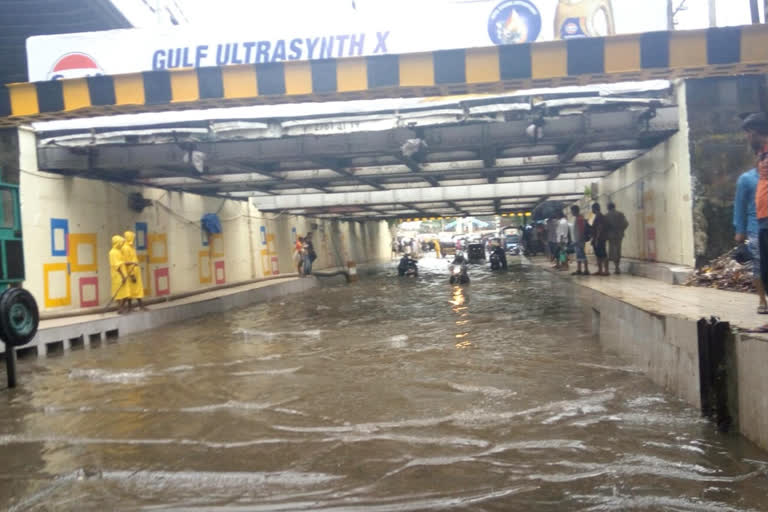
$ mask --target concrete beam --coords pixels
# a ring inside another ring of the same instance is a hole
[[[382,191],[327,194],[299,194],[252,198],[253,204],[262,211],[269,211],[302,208],[326,208],[338,206],[385,204],[406,204],[520,197],[534,197],[575,194],[583,194],[584,189],[592,183],[592,179],[576,179],[574,180],[563,180],[447,187],[400,189]]]

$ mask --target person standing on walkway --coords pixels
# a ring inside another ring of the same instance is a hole
[[[312,267],[313,263],[317,257],[317,255],[314,249],[312,238],[312,232],[310,232],[305,236],[304,243],[305,254],[304,257],[304,271],[305,275],[310,275],[312,272]]]
[[[558,214],[559,219],[557,225],[557,237],[558,245],[556,262],[557,260],[557,270],[566,271],[569,269],[568,258],[568,250],[570,227],[566,217],[564,213],[561,210]]]
[[[608,258],[607,267],[612,261],[614,264],[614,272],[616,275],[621,274],[620,267],[620,263],[622,252],[622,245],[626,230],[629,224],[624,214],[616,209],[616,205],[611,201],[608,205],[608,212],[605,216],[605,223],[606,237],[608,245]]]
[[[295,252],[294,257],[296,262],[297,268],[297,272],[300,277],[304,275],[303,268],[304,270],[304,261],[305,257],[304,244],[304,238],[299,236],[296,240],[295,245]]]
[[[126,273],[122,252],[122,248],[125,241],[121,236],[116,235],[112,237],[112,247],[109,253],[109,257],[111,284],[112,301],[117,301],[118,307],[118,314],[125,313],[126,299],[129,295],[127,284],[128,277]]]
[[[556,262],[557,253],[558,253],[557,247],[558,243],[557,234],[557,228],[558,220],[553,217],[547,220],[547,243],[548,253],[550,260]]]
[[[577,263],[577,271],[572,275],[590,275],[587,256],[585,250],[586,243],[589,239],[589,225],[583,215],[581,214],[579,206],[573,205],[571,208],[571,212],[574,218],[573,229],[573,240]]]
[[[746,243],[753,258],[752,263],[754,278],[754,283],[759,299],[758,314],[768,314],[768,307],[765,290],[761,277],[761,259],[759,245],[759,230],[755,203],[756,191],[759,179],[758,169],[754,168],[740,175],[737,183],[734,204],[733,222],[735,233],[735,241],[739,244]],[[768,136],[768,123],[760,123],[761,117],[766,118],[764,114],[752,114],[745,117],[742,125],[751,149],[756,155],[760,154]]]
[[[143,304],[144,292],[142,275],[137,254],[134,246],[135,234],[130,231],[125,231],[124,236],[125,242],[121,250],[124,262],[127,279],[126,287],[128,288],[127,307],[129,312],[132,307],[131,300],[136,300],[140,310],[147,310]]]
[[[594,215],[592,226],[592,243],[598,266],[598,272],[594,275],[603,276],[610,276],[608,268],[606,244],[607,240],[605,217],[602,213],[600,205],[596,202],[592,207],[592,211]]]

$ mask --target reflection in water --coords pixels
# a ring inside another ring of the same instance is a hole
[[[720,436],[697,413],[650,383],[639,370],[602,351],[580,323],[581,313],[563,282],[544,273],[519,267],[500,275],[472,266],[472,286],[451,287],[445,261],[422,260],[420,279],[392,279],[393,269],[351,285],[326,285],[303,296],[291,296],[223,315],[201,318],[169,328],[121,339],[119,344],[21,365],[22,387],[0,395],[0,508],[15,510],[326,510],[597,510],[765,510],[767,456],[740,438]]]

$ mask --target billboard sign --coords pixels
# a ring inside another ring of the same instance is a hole
[[[193,25],[30,37],[27,41],[29,81],[38,81],[101,74],[117,74],[170,69],[366,56],[500,45],[615,34],[623,19],[624,33],[664,28],[664,18],[650,26],[633,26],[631,20],[635,14],[637,3],[608,0],[477,0],[473,1],[427,0],[412,1],[388,0],[362,12],[322,12],[324,2],[316,2],[298,17],[277,3],[250,21],[247,27],[222,29],[197,27]],[[614,10],[620,4],[633,4],[634,8],[623,11]]]

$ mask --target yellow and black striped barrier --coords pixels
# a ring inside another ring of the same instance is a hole
[[[768,72],[768,25],[753,25],[690,31],[656,32],[608,37],[395,55],[187,69],[29,83],[13,84],[0,91],[0,125],[12,125],[33,120],[72,118],[112,114],[294,102],[449,95],[473,93],[494,93],[516,89],[682,77],[701,77]]]

